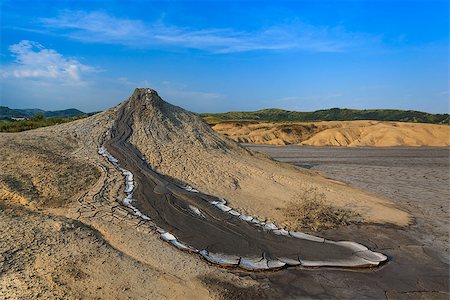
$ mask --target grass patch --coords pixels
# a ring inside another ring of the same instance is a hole
[[[360,218],[358,214],[346,209],[338,208],[328,204],[325,201],[325,194],[318,192],[316,188],[310,188],[302,195],[300,201],[290,202],[288,204],[284,209],[284,213],[294,230],[303,230],[316,232],[324,229],[333,228],[339,226],[347,225],[358,222]]]

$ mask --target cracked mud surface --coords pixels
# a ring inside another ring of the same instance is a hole
[[[321,232],[325,237],[330,236],[346,239],[350,238],[368,246],[372,245],[390,257],[391,261],[377,272],[367,272],[359,274],[337,270],[317,270],[310,275],[298,270],[288,270],[259,279],[267,282],[273,289],[280,289],[280,293],[287,291],[284,296],[293,298],[307,295],[312,298],[403,299],[449,299],[448,227],[448,178],[448,148],[361,149],[317,148],[292,146],[280,147],[253,145],[245,145],[251,149],[264,152],[278,160],[295,164],[311,164],[324,175],[357,187],[362,187],[379,195],[388,197],[401,207],[412,213],[416,220],[415,224],[406,228],[380,225],[354,225],[343,228]]]

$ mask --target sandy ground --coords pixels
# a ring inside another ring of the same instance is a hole
[[[143,101],[140,105],[133,106],[126,102],[108,111],[75,122],[14,134],[0,134],[0,152],[8,159],[0,161],[0,227],[8,229],[0,231],[0,293],[7,299],[99,298],[114,299],[175,298],[181,299],[230,298],[297,298],[301,296],[322,297],[376,296],[399,293],[419,293],[432,291],[439,296],[448,289],[448,271],[444,265],[436,266],[432,250],[419,245],[403,232],[402,226],[410,222],[410,215],[387,200],[286,164],[273,162],[262,154],[253,153],[216,134],[200,119],[182,110],[159,101],[155,103]],[[331,270],[316,271],[297,269],[257,274],[244,271],[222,269],[209,264],[198,256],[183,252],[161,240],[154,230],[119,203],[124,197],[123,175],[96,152],[106,139],[119,110],[127,104],[133,117],[133,135],[130,140],[140,151],[156,170],[205,192],[227,198],[231,205],[260,218],[267,217],[288,228],[283,210],[290,201],[301,201],[306,188],[313,186],[325,193],[327,203],[357,211],[366,222],[375,222],[381,225],[358,225],[322,232],[325,237],[356,241],[367,245],[372,249],[381,249],[393,258],[383,269],[364,272],[354,272]],[[388,279],[399,278],[399,272],[407,272],[401,283]],[[358,290],[364,281],[367,288]]]
[[[299,122],[274,123],[266,122],[226,122],[217,124],[212,127],[215,131],[228,136],[237,142],[246,143],[281,145],[293,144],[317,146],[375,146],[379,147],[394,146],[450,146],[450,127],[447,125],[442,125],[415,123],[395,122],[365,121],[324,121],[322,122],[307,122],[303,123]]]

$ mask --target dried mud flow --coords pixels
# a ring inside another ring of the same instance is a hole
[[[274,269],[292,265],[301,265],[307,267],[333,266],[340,267],[365,267],[376,266],[387,259],[384,255],[373,252],[361,245],[349,242],[335,242],[311,236],[306,237],[300,233],[279,229],[272,224],[255,224],[250,216],[240,217],[240,213],[230,214],[231,210],[224,211],[218,206],[211,205],[212,202],[219,203],[220,199],[200,193],[184,190],[153,170],[142,157],[143,156],[129,141],[134,126],[132,117],[135,111],[146,102],[157,102],[162,101],[154,91],[142,89],[136,91],[127,104],[121,108],[111,131],[111,138],[105,143],[105,147],[119,161],[119,165],[133,174],[136,187],[133,192],[134,206],[164,230],[170,233],[171,240],[173,235],[184,244],[183,248],[197,250],[210,261],[229,266],[237,265],[247,269]],[[164,231],[162,237],[168,236]]]

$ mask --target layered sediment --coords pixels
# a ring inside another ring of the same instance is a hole
[[[432,124],[416,123],[358,120],[356,121],[327,121],[305,122],[282,122],[278,123],[268,122],[246,122],[232,121],[216,124],[212,128],[216,131],[240,143],[247,143],[277,145],[337,146],[342,147],[368,147],[416,146],[450,146],[450,129],[448,124]]]

